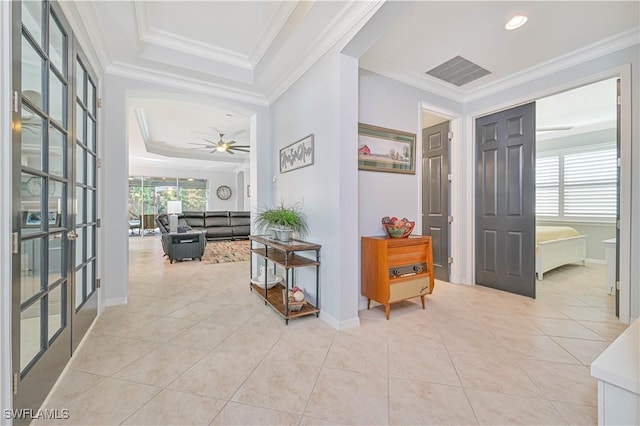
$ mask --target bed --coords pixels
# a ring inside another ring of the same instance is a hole
[[[538,280],[543,280],[543,274],[548,271],[563,265],[572,263],[581,262],[584,266],[586,257],[586,235],[581,235],[576,229],[566,226],[536,226],[536,273]]]

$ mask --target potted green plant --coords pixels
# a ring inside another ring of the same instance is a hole
[[[300,238],[308,235],[308,227],[306,217],[302,211],[302,203],[294,203],[288,204],[281,200],[278,206],[270,208],[266,208],[260,211],[256,217],[255,223],[259,229],[272,233],[271,235],[277,239],[286,242],[291,240],[291,233],[296,232]]]

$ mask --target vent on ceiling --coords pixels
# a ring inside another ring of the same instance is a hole
[[[434,77],[455,85],[459,87],[485,76],[491,73],[491,72],[464,58],[460,56],[457,56],[444,63],[426,72],[425,73]]]

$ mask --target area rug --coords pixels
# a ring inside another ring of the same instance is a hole
[[[204,263],[220,263],[246,261],[250,259],[249,242],[248,240],[240,240],[238,241],[227,241],[207,242],[207,245],[205,246],[204,255],[202,259]]]

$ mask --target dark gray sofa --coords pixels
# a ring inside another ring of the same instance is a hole
[[[202,212],[190,211],[186,211],[178,215],[178,227],[186,227],[195,231],[202,231],[208,240],[227,239],[247,239],[250,234],[250,212],[246,211],[208,211]],[[160,214],[156,220],[161,233],[169,233],[169,217],[165,214]]]

